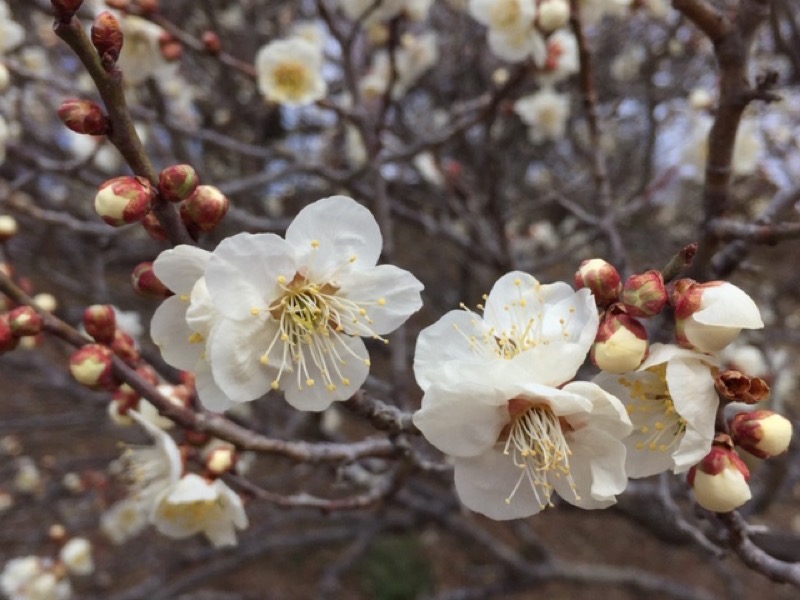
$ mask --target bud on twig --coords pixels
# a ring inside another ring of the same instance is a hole
[[[84,0],[51,0],[51,4],[53,7],[55,15],[59,21],[68,22],[74,14],[78,11]]]
[[[116,329],[116,315],[112,306],[108,305],[93,305],[86,308],[83,315],[83,324],[86,331],[96,342],[103,344],[109,344],[113,342]]]
[[[157,241],[164,241],[168,239],[168,236],[166,231],[154,213],[151,211],[141,221],[142,226],[151,238]]]
[[[58,116],[67,128],[77,133],[97,136],[109,134],[110,129],[110,120],[103,112],[101,107],[93,101],[80,99],[68,99],[63,101],[58,110]]]
[[[202,33],[201,39],[207,52],[215,56],[221,52],[221,41],[219,37],[214,31],[207,30]]]
[[[217,188],[209,185],[199,185],[192,195],[187,198],[180,208],[180,214],[184,221],[191,225],[195,225],[199,229],[206,232],[214,229],[221,221],[227,213],[229,206],[229,202],[226,196]]]
[[[141,177],[123,176],[109,180],[102,184],[98,193],[95,198],[95,208],[99,216],[107,223],[113,226],[120,226],[142,220],[150,211],[154,194],[153,188],[147,180]]]
[[[0,215],[0,243],[5,242],[13,238],[18,233],[18,225],[16,219],[9,215]]]
[[[70,370],[74,378],[80,383],[92,389],[101,390],[112,390],[119,386],[119,382],[113,374],[113,353],[108,347],[97,344],[87,344],[75,352],[70,359]]]
[[[628,314],[634,317],[649,317],[659,314],[667,303],[668,296],[661,273],[656,270],[651,270],[644,273],[633,275],[626,280],[622,293],[621,300],[627,310]]]
[[[730,427],[732,437],[735,443],[746,451],[761,459],[767,459],[784,453],[788,450],[791,440],[793,430],[791,422],[781,415],[769,410],[756,410],[758,411],[738,413],[732,420]]]
[[[130,335],[119,329],[115,329],[114,338],[110,347],[125,363],[134,368],[141,359],[140,353],[133,338]]]
[[[729,512],[741,506],[751,498],[751,492],[748,483],[750,475],[748,468],[735,451],[726,447],[716,445],[711,448],[710,453],[699,463],[690,469],[688,476],[688,482],[693,489],[696,501],[706,509],[715,512],[724,513]]]
[[[172,293],[155,275],[152,262],[142,262],[134,268],[131,277],[132,284],[136,292],[143,295],[161,299],[170,296]]]
[[[172,202],[181,202],[185,200],[194,193],[198,186],[199,182],[199,178],[197,173],[191,165],[183,164],[168,167],[162,171],[159,178],[159,191],[162,199]]]
[[[32,306],[21,306],[10,311],[7,317],[13,335],[17,337],[38,335],[42,331],[43,321],[41,316]]]
[[[746,375],[736,370],[729,369],[721,372],[715,379],[715,387],[718,393],[724,398],[729,401],[742,402],[749,404],[755,404],[769,397],[770,392],[770,388],[766,381],[759,377]]]
[[[104,10],[95,20],[91,30],[91,40],[99,54],[106,70],[111,70],[115,65],[119,57],[123,44],[123,35],[117,18],[110,12]]]
[[[588,259],[583,261],[575,275],[574,281],[576,289],[589,288],[594,295],[597,306],[602,307],[608,306],[618,300],[621,287],[621,278],[616,268],[603,259]]]
[[[623,373],[635,370],[647,356],[649,347],[646,329],[635,319],[621,312],[609,310],[601,322],[595,342],[590,350],[590,357],[593,363],[602,370],[611,373]]]
[[[13,334],[10,324],[6,315],[0,315],[0,354],[10,351],[17,347],[20,338]]]

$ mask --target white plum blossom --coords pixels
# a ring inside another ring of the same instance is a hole
[[[248,525],[248,520],[240,497],[221,480],[209,481],[198,475],[191,473],[185,475],[156,499],[151,516],[152,523],[162,534],[175,538],[183,538],[203,532],[215,547],[236,545],[236,529],[245,529]]]
[[[538,63],[544,60],[546,52],[545,40],[542,34],[535,26],[537,11],[535,0],[470,0],[468,7],[470,15],[488,28],[487,38],[491,51],[498,57],[511,62],[519,62],[531,57]]]
[[[577,41],[573,33],[566,29],[560,29],[547,38],[546,48],[542,60],[535,56],[536,63],[542,70],[539,75],[539,81],[546,85],[553,85],[579,72],[580,66]]]
[[[532,143],[538,143],[548,140],[556,141],[564,136],[566,124],[570,114],[570,102],[569,95],[557,93],[551,87],[546,87],[535,93],[518,99],[514,104],[514,111],[529,127],[529,137]]]
[[[132,447],[128,448],[123,456],[131,496],[145,507],[152,506],[156,498],[166,489],[173,485],[180,477],[183,470],[183,461],[178,447],[169,435],[142,417],[135,410],[131,410],[127,413],[135,419],[154,440],[155,444],[151,446]]]
[[[159,41],[164,31],[161,27],[140,17],[118,14],[121,29],[124,37],[124,41],[118,61],[119,66],[123,73],[125,83],[134,86],[144,83],[148,78],[163,75],[174,67],[163,58]]]
[[[148,524],[148,510],[142,501],[136,498],[126,498],[109,507],[100,517],[100,529],[109,540],[116,545],[121,545],[144,530]]]
[[[320,47],[304,38],[298,36],[283,40],[272,41],[258,51],[255,62],[258,88],[267,101],[293,106],[307,105],[321,99],[327,94],[327,85],[322,75],[323,55]]]
[[[625,441],[627,448],[626,472],[630,478],[647,477],[670,469],[676,473],[685,472],[709,453],[715,434],[714,424],[719,401],[714,382],[718,366],[716,359],[711,356],[672,345],[653,344],[648,357],[636,371],[620,375],[602,373],[593,380],[605,390],[621,399],[625,405],[635,430]]]
[[[526,273],[512,272],[499,279],[486,300],[482,316],[468,311],[451,311],[419,335],[414,366],[416,379],[425,392],[420,410],[414,416],[414,422],[432,444],[455,459],[455,486],[464,505],[495,519],[510,519],[534,515],[549,504],[553,490],[570,503],[585,508],[602,508],[615,503],[615,496],[623,491],[628,480],[624,472],[625,448],[620,439],[631,432],[631,425],[621,402],[591,382],[570,382],[584,361],[598,328],[598,314],[589,290],[575,291],[565,283],[543,285]]]
[[[64,574],[58,571],[52,560],[33,556],[13,558],[6,563],[0,575],[0,592],[9,600],[69,600],[73,597],[72,589],[68,580],[64,578]]]
[[[61,549],[59,556],[62,563],[66,566],[70,573],[77,575],[89,575],[94,571],[95,567],[93,559],[91,543],[86,538],[76,537],[69,540]]]
[[[395,51],[395,79],[392,91],[392,97],[396,99],[402,97],[417,81],[423,74],[436,64],[439,55],[436,34],[432,32],[427,32],[417,36],[410,34],[402,35],[400,47]],[[382,96],[392,81],[392,67],[389,55],[384,49],[375,53],[369,72],[360,82],[361,92],[368,97]]]
[[[348,399],[365,381],[371,361],[361,336],[383,340],[382,336],[396,329],[421,306],[422,285],[411,273],[390,265],[375,266],[383,244],[379,228],[370,211],[347,196],[332,196],[303,208],[287,229],[285,239],[273,234],[239,234],[222,241],[210,258],[205,273],[206,290],[221,318],[214,324],[205,347],[216,384],[234,402],[253,400],[271,389],[284,389],[286,400],[300,410],[322,411],[334,401]]]

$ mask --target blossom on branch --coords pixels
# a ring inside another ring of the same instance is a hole
[[[309,104],[321,99],[327,94],[327,85],[322,76],[323,55],[320,48],[303,38],[295,37],[285,40],[276,40],[262,47],[256,55],[256,69],[259,92],[269,101],[294,106]]]

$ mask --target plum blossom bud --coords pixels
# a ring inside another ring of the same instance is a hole
[[[694,490],[695,498],[698,504],[711,511],[721,513],[729,512],[741,506],[751,498],[751,492],[748,483],[750,474],[746,465],[734,450],[716,445],[711,448],[711,452],[688,472],[688,482]]]
[[[570,10],[569,3],[565,0],[544,0],[539,6],[538,10],[537,23],[538,27],[545,32],[551,32],[561,28],[566,25],[570,17]]]
[[[196,189],[199,183],[199,176],[192,166],[185,164],[170,166],[162,171],[159,178],[159,191],[162,199],[172,202],[181,202],[191,196]]]
[[[120,226],[142,220],[150,211],[154,193],[152,186],[146,179],[140,177],[122,176],[109,180],[102,184],[95,198],[95,209],[99,216],[108,224],[114,226]]]
[[[74,378],[80,383],[92,389],[103,390],[113,390],[120,384],[113,373],[113,351],[105,346],[97,344],[88,344],[74,352],[70,359],[70,370]]]
[[[77,537],[68,541],[62,548],[59,555],[60,560],[72,575],[90,575],[94,570],[94,566],[91,543],[85,538]]]
[[[676,326],[676,338],[682,346],[696,349],[702,352],[716,352],[721,350],[736,338],[742,329],[758,329],[764,326],[757,304],[742,290],[729,282],[715,281],[700,284],[687,279],[677,281],[670,299],[675,308]]]
[[[172,294],[156,276],[153,270],[153,263],[149,261],[138,264],[134,269],[131,276],[132,285],[137,293],[155,298],[166,298]]]
[[[138,5],[143,14],[152,14],[158,12],[160,7],[160,3],[159,0],[139,0]]]
[[[19,337],[14,335],[7,316],[5,315],[0,315],[0,354],[13,350],[19,344]]]
[[[575,288],[580,289],[586,287],[593,293],[598,306],[606,306],[618,300],[621,287],[621,278],[616,268],[603,259],[588,259],[583,261],[575,275]]]
[[[109,410],[109,413],[115,423],[119,424],[128,425],[133,420],[126,416],[129,410],[138,408],[141,397],[134,389],[124,382],[112,394]]]
[[[58,110],[58,115],[62,122],[71,130],[77,133],[96,136],[105,135],[109,132],[110,124],[110,120],[103,112],[102,108],[96,103],[90,100],[76,99],[66,99],[60,106]]]
[[[84,0],[51,0],[51,3],[57,16],[63,19],[68,19],[76,13],[82,4]]]
[[[785,453],[788,449],[790,444],[793,430],[791,422],[781,415],[769,410],[759,410],[751,412],[743,412],[736,415],[730,424],[731,434],[735,443],[746,451],[759,458],[766,459]]]
[[[115,329],[114,338],[110,346],[114,353],[121,358],[124,362],[130,366],[135,367],[140,360],[141,356],[134,340],[130,335],[119,329]]]
[[[52,313],[57,309],[58,305],[57,299],[52,294],[46,293],[38,293],[33,298],[33,303],[45,312]],[[20,284],[22,286],[21,281]]]
[[[208,453],[205,459],[205,464],[207,469],[212,475],[219,476],[232,470],[236,464],[236,450],[231,446],[224,445],[214,448]]]
[[[602,370],[611,373],[623,373],[635,370],[647,356],[649,347],[647,332],[643,325],[629,315],[615,311],[609,311],[601,322],[595,342],[591,349],[590,356],[593,363]]]
[[[97,16],[91,29],[91,40],[106,67],[113,66],[118,59],[123,45],[123,34],[118,20],[111,12],[105,11]]]
[[[217,188],[209,185],[199,185],[181,206],[180,213],[184,221],[197,226],[200,230],[205,232],[213,230],[225,216],[229,207],[229,202],[226,196]]]
[[[208,30],[203,33],[201,38],[207,52],[210,54],[215,55],[219,54],[222,48],[221,41],[218,35],[212,31]]]
[[[623,287],[621,300],[630,316],[637,317],[650,317],[660,313],[666,304],[668,299],[663,277],[659,270],[651,270],[644,273],[633,275],[627,279]]]
[[[114,339],[116,328],[116,314],[112,305],[93,305],[86,308],[83,315],[83,324],[86,331],[96,342],[103,344],[110,344]]]
[[[16,219],[9,215],[0,215],[0,243],[8,241],[16,235],[18,231],[18,225]]]
[[[157,241],[165,241],[168,237],[166,231],[159,221],[154,212],[150,211],[141,221],[142,226],[151,238]]]
[[[43,322],[41,315],[31,306],[21,306],[14,309],[8,313],[7,318],[13,335],[17,337],[26,336],[34,336],[41,333]]]

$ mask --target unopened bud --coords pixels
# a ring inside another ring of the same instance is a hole
[[[123,44],[123,36],[119,22],[113,14],[105,10],[97,16],[91,29],[91,40],[101,58],[106,69],[112,67],[118,60]]]
[[[215,32],[208,30],[203,32],[201,37],[202,41],[207,52],[213,55],[219,54],[221,51],[221,41],[219,37]]]
[[[141,357],[135,341],[130,335],[117,328],[114,333],[114,338],[110,346],[114,353],[121,358],[124,362],[130,366],[135,367],[139,362]]]
[[[236,450],[231,446],[221,446],[211,450],[207,455],[205,463],[207,470],[214,475],[219,476],[230,471],[235,467],[236,461]]]
[[[604,307],[618,300],[621,287],[621,278],[616,268],[603,259],[588,259],[583,261],[575,275],[575,288],[580,289],[586,287],[593,293],[597,306]]]
[[[8,241],[16,235],[18,231],[18,225],[16,219],[9,215],[0,215],[0,243]]]
[[[199,182],[199,177],[194,168],[190,165],[184,164],[170,166],[162,171],[159,178],[159,191],[162,199],[172,202],[180,202],[185,200],[194,193],[198,186]]]
[[[603,319],[598,330],[596,340],[591,349],[590,356],[593,363],[602,370],[611,373],[624,373],[632,371],[638,368],[647,356],[649,346],[647,332],[643,325],[635,319],[624,313],[614,314],[610,311]]]
[[[143,379],[153,385],[158,385],[160,379],[155,369],[149,365],[143,364],[136,368],[137,374]]]
[[[105,135],[109,132],[110,124],[110,120],[103,112],[102,108],[96,103],[90,100],[76,99],[66,99],[60,106],[58,110],[58,115],[62,122],[71,130],[77,133],[97,136]]]
[[[153,188],[147,180],[140,177],[123,176],[111,179],[102,184],[98,193],[95,198],[95,208],[99,216],[107,223],[114,226],[119,226],[136,222],[141,220],[149,213],[154,195]]]
[[[117,424],[127,425],[129,423],[124,420],[129,410],[138,408],[141,397],[134,389],[124,382],[113,392],[112,397],[113,411],[110,407],[109,413]]]
[[[180,41],[174,39],[168,42],[160,44],[160,52],[163,59],[168,62],[173,62],[179,60],[183,54],[183,46]]]
[[[112,306],[108,305],[93,305],[86,308],[83,315],[83,324],[86,331],[96,342],[104,344],[110,344],[114,339],[116,328],[116,314]]]
[[[770,388],[766,381],[759,377],[746,375],[736,370],[729,369],[721,372],[717,376],[714,381],[717,392],[728,401],[743,402],[749,404],[755,404],[768,398],[770,393]]]
[[[633,275],[626,280],[622,293],[621,300],[627,310],[628,314],[634,317],[650,317],[660,313],[668,301],[668,297],[661,271],[651,270],[641,274]]]
[[[57,309],[58,305],[57,299],[52,294],[46,293],[38,293],[33,298],[33,303],[45,312],[52,313]]]
[[[730,426],[731,435],[735,443],[746,451],[759,458],[766,459],[785,453],[788,449],[790,444],[793,430],[792,423],[781,415],[769,410],[756,410],[758,411],[738,413],[733,419]]]
[[[156,216],[154,212],[151,211],[142,219],[141,224],[151,238],[157,241],[164,241],[168,239],[168,236],[166,231]]]
[[[73,16],[78,11],[84,0],[51,0],[51,5],[53,6],[55,14],[59,19],[67,20]]]
[[[194,225],[202,231],[211,231],[217,226],[227,213],[229,206],[229,202],[226,196],[217,188],[209,185],[199,185],[192,195],[187,198],[180,208],[180,213],[183,220]]]
[[[157,298],[166,298],[172,294],[157,277],[154,272],[152,262],[142,262],[135,267],[132,273],[131,278],[132,284],[136,292],[146,296]]]
[[[114,390],[120,383],[113,374],[113,359],[114,353],[108,347],[97,344],[88,344],[75,351],[70,359],[70,370],[74,378],[80,383],[92,389],[103,390]]]
[[[19,337],[14,335],[6,315],[0,315],[0,354],[10,351],[16,348],[19,342]]]
[[[13,335],[17,337],[38,335],[42,331],[43,321],[41,316],[32,306],[21,306],[14,309],[8,313],[7,318]]]
[[[543,31],[547,33],[557,30],[565,26],[569,20],[570,16],[570,8],[569,3],[565,0],[545,0],[539,6],[538,10],[537,23],[538,27]]]
[[[748,483],[750,475],[748,468],[735,451],[721,446],[712,446],[710,453],[689,471],[688,480],[694,491],[695,498],[698,504],[711,511],[721,513],[729,512],[741,506],[751,498],[751,492]]]

